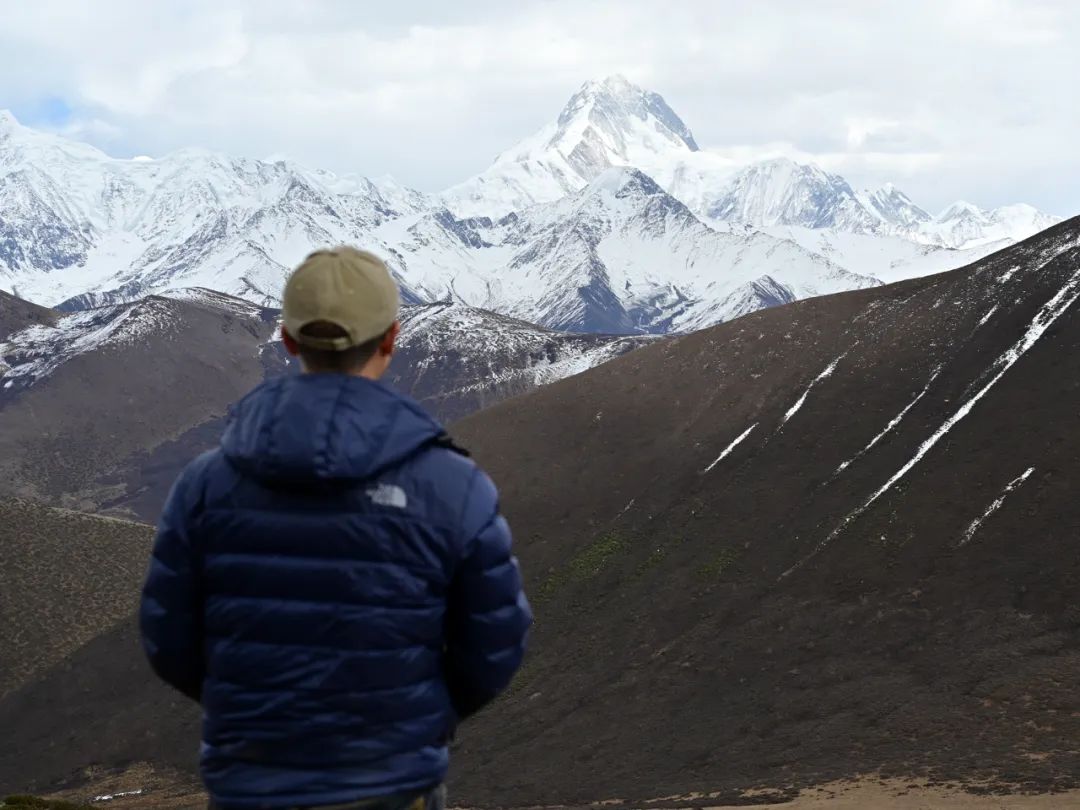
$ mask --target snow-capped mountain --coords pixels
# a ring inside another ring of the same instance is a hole
[[[662,98],[617,76],[585,84],[550,125],[500,156],[487,171],[440,195],[425,195],[386,178],[376,179],[188,149],[157,158],[113,159],[92,147],[23,127],[9,113],[0,113],[0,287],[31,301],[68,311],[128,302],[170,289],[203,286],[273,307],[288,271],[312,249],[336,243],[361,244],[387,256],[401,284],[406,304],[451,299],[556,328],[651,332],[702,327],[762,306],[955,267],[972,257],[952,249],[976,246],[979,256],[1057,221],[1025,205],[984,212],[964,204],[932,219],[894,186],[859,194],[840,176],[782,158],[740,167],[699,147],[688,127]]]
[[[990,210],[984,210],[970,203],[960,201],[950,206],[932,220],[923,224],[916,237],[927,242],[955,248],[974,247],[995,243],[1003,246],[1035,234],[1061,221],[1061,217],[1046,214],[1027,204],[1009,205]]]
[[[808,251],[826,258],[831,262],[852,272],[864,274],[888,283],[949,270],[967,265],[1011,244],[1010,240],[982,244],[961,249],[946,248],[941,245],[915,241],[904,236],[879,233],[858,233],[833,229],[819,229],[782,225],[761,229],[775,238],[791,240]],[[729,226],[737,230],[745,226]]]
[[[813,165],[780,158],[742,165],[698,147],[688,127],[657,94],[640,89],[619,75],[586,83],[572,98],[557,119],[502,154],[484,172],[444,192],[442,202],[459,217],[497,216],[561,197],[583,187],[606,167],[631,166],[646,173],[703,218],[757,227],[790,226],[873,234],[896,235],[909,240],[951,248],[972,247],[1001,239],[1017,242],[1062,219],[1037,212],[1024,216],[1010,206],[1000,215],[980,211],[979,221],[957,228],[944,227],[892,184],[859,194],[844,178]]]
[[[442,202],[458,216],[499,216],[543,202],[552,202],[580,189],[609,167],[637,167],[663,183],[687,165],[701,164],[699,148],[689,128],[658,94],[639,88],[619,75],[586,83],[569,101],[556,120],[500,155],[486,171],[442,193]],[[717,167],[730,168],[722,161],[717,161]]]
[[[397,247],[395,257],[418,292],[433,299],[452,298],[557,329],[614,333],[683,331],[726,320],[756,309],[820,294],[881,284],[877,279],[851,272],[793,242],[747,228],[711,228],[649,177],[636,169],[614,168],[605,170],[578,192],[494,221],[484,218],[461,220],[444,210],[423,216],[402,229],[400,222],[390,223],[376,233]],[[447,257],[460,269],[447,283]]]
[[[868,211],[849,184],[841,177],[828,173],[817,167],[781,158],[753,164],[735,174],[728,183],[723,193],[710,203],[705,213],[713,219],[761,227],[789,225],[820,229],[828,228],[856,232],[871,232],[882,223],[882,218]]]
[[[0,283],[34,302],[55,305],[72,296],[95,292],[94,304],[122,302],[173,286],[205,286],[262,303],[276,302],[286,272],[310,249],[328,244],[370,241],[370,230],[388,219],[418,210],[417,193],[387,185],[382,188],[395,199],[393,204],[367,179],[312,172],[288,163],[231,158],[201,150],[183,150],[159,159],[118,160],[95,149],[20,126],[8,112],[0,118]],[[418,300],[403,282],[406,300]]]
[[[892,184],[888,183],[879,189],[865,192],[859,197],[859,202],[878,217],[880,221],[904,229],[917,229],[932,218],[926,211],[914,204],[910,198]]]

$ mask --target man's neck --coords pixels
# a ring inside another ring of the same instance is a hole
[[[346,376],[351,376],[365,379],[373,381],[377,381],[381,379],[385,372],[385,368],[365,366],[362,368],[345,372]],[[315,370],[302,368],[302,373],[315,375],[322,374],[343,373],[330,370]]]

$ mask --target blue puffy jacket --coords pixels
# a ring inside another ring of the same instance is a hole
[[[264,808],[328,804],[428,788],[444,779],[448,763],[447,743],[458,721],[491,700],[505,687],[520,664],[531,616],[495,489],[486,474],[448,443],[439,425],[411,401],[376,382],[344,375],[320,374],[280,378],[261,385],[234,407],[220,447],[192,461],[174,486],[160,524],[141,605],[142,640],[152,666],[163,679],[203,704],[202,772],[212,798],[223,808]]]

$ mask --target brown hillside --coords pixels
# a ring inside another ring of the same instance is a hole
[[[33,325],[54,323],[58,316],[55,311],[23,300],[0,290],[0,341],[4,340],[10,334]]]
[[[3,573],[3,584],[0,588],[0,644],[4,662],[0,670],[0,698],[30,680],[132,612],[149,555],[152,532],[149,526],[50,508],[16,500],[0,501],[0,569]]]
[[[0,333],[0,492],[74,507],[155,522],[172,481],[189,460],[218,443],[228,406],[268,376],[287,373],[291,366],[275,335],[279,312],[211,291],[197,289],[178,292],[181,298],[150,297],[133,303],[75,313],[50,330],[14,336],[5,344]],[[408,307],[403,315],[403,331],[388,383],[418,399],[440,419],[453,419],[631,350],[651,339],[558,333],[481,310],[450,304]],[[0,325],[26,326],[25,320],[5,319],[6,299],[0,298]],[[34,309],[33,305],[11,298],[18,311]]]
[[[687,791],[737,791],[752,784],[809,784],[869,771],[997,780],[1043,791],[1080,781],[1080,685],[1080,616],[1073,597],[1080,579],[1080,218],[966,269],[876,290],[834,296],[769,310],[632,355],[462,421],[456,431],[500,483],[539,616],[531,656],[512,696],[463,734],[456,768],[458,794],[480,804],[580,802],[619,794],[632,800]]]

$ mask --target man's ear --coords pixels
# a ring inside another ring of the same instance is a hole
[[[395,347],[395,343],[400,333],[400,321],[395,321],[391,326],[384,336],[378,347],[378,354],[385,356],[389,356],[393,354]]]
[[[299,356],[299,346],[295,339],[282,326],[281,331],[281,339],[289,355],[295,357]]]

